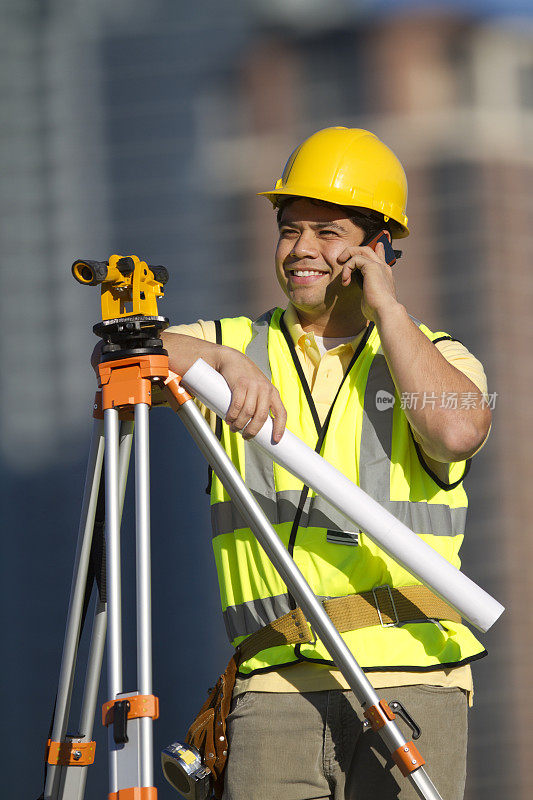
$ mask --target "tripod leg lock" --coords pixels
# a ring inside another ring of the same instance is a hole
[[[86,766],[90,765],[94,762],[96,742],[92,741],[88,742],[83,742],[70,739],[60,742],[53,741],[49,739],[47,743],[47,751],[46,760],[48,764],[63,766]]]
[[[116,701],[113,707],[113,737],[116,744],[124,744],[128,742],[127,727],[128,713],[130,709],[130,704],[128,700],[123,700],[119,701]]]
[[[421,737],[421,729],[402,704],[398,701],[391,701],[390,707],[395,713],[399,717],[411,728],[413,741]]]
[[[131,719],[143,717],[150,717],[156,720],[159,716],[159,701],[157,697],[153,695],[133,695],[126,697],[121,697],[120,700],[112,700],[105,703],[102,708],[102,724],[106,727],[114,723],[115,713],[115,707],[124,707],[120,705],[126,701],[129,705],[127,712],[127,719]]]
[[[386,701],[382,699],[380,700],[378,705],[374,705],[370,707],[364,712],[364,716],[368,721],[372,730],[376,732],[386,725],[388,721],[392,721],[396,718],[394,713]]]

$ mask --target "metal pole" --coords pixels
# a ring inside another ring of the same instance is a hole
[[[108,675],[108,699],[115,699],[122,690],[122,652],[120,534],[119,487],[119,427],[118,410],[111,408],[104,410],[105,451],[106,503],[106,561],[108,604],[108,630],[107,653]],[[108,729],[109,747],[109,780],[110,792],[116,792],[118,779],[117,762],[117,753],[113,745],[113,730],[111,725]]]
[[[133,442],[134,426],[134,421],[122,421],[120,425],[119,460],[119,475],[120,497],[120,516],[122,517],[123,508],[129,468],[131,450]]]
[[[52,741],[65,741],[68,737],[68,726],[81,627],[83,604],[87,582],[88,568],[94,532],[95,517],[100,489],[105,445],[103,421],[95,419],[90,447],[72,585],[62,662],[59,679]],[[88,657],[78,730],[75,741],[91,741],[105,642],[107,618],[107,605],[98,599],[95,610]],[[87,772],[87,766],[48,765],[44,796],[45,800],[80,800],[84,797]],[[120,452],[120,515],[124,502],[129,456],[131,448],[133,423],[124,423],[121,431]]]
[[[100,680],[102,659],[104,650],[107,624],[107,603],[103,603],[97,600],[93,629],[85,682],[85,686],[80,715],[79,731],[89,740],[92,735],[97,697]],[[119,517],[122,517],[131,448],[133,439],[133,422],[122,422],[120,429],[119,458]]]
[[[261,545],[300,606],[314,629],[325,645],[358,700],[364,708],[379,704],[379,697],[314,594],[300,571],[270,524],[263,512],[247,489],[240,475],[193,401],[189,400],[176,409],[187,429],[217,474]],[[422,766],[408,776],[421,800],[443,800]],[[408,742],[394,721],[389,721],[378,731],[391,753]]]
[[[150,520],[149,442],[149,405],[140,403],[135,406],[135,470],[136,492],[136,555],[137,577],[137,679],[140,695],[152,695],[152,665],[151,594]],[[153,786],[153,748],[152,739],[153,721],[151,717],[144,717],[139,720],[140,726],[140,786]]]
[[[78,539],[65,634],[52,733],[52,741],[64,741],[67,730],[79,640],[83,605],[96,509],[104,451],[103,425],[100,421],[94,420],[88,460],[78,535]],[[48,765],[44,796],[45,800],[57,797],[62,767],[55,765]]]
[[[101,672],[101,668],[105,646],[107,622],[107,608],[105,603],[97,599],[91,639],[91,646],[87,666],[85,684],[81,710],[79,730],[81,734],[89,740],[92,735]]]

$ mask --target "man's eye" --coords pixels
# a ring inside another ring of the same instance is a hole
[[[329,236],[338,236],[338,232],[334,230],[326,229],[324,229],[320,231],[320,235],[328,237]]]
[[[298,235],[298,232],[293,229],[283,228],[281,229],[280,230],[280,236],[285,238]]]

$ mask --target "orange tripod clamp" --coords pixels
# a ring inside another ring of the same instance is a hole
[[[91,765],[94,761],[96,744],[94,741],[86,742],[78,742],[71,740],[59,742],[48,739],[46,754],[46,760],[48,764],[64,766],[86,766]]]
[[[161,355],[146,355],[101,363],[98,368],[99,374],[99,388],[96,392],[93,407],[93,417],[103,419],[104,408],[118,408],[120,420],[133,420],[132,405],[137,402],[144,402],[151,405],[151,380],[156,379],[164,381],[165,393],[170,406],[175,410],[186,401],[193,399],[181,384],[181,376],[168,369],[168,357]]]
[[[390,754],[399,768],[403,776],[406,777],[413,772],[426,763],[424,759],[421,755],[412,741],[410,741]]]
[[[132,788],[121,789],[116,792],[109,793],[108,800],[157,800],[157,789],[154,787],[130,787]]]
[[[181,384],[181,376],[180,376],[170,370],[168,376],[164,382],[166,396],[170,406],[173,410],[177,411],[179,407],[192,398]]]
[[[156,378],[165,379],[168,375],[168,356],[159,354],[136,355],[125,358],[101,362],[98,368],[99,376],[99,384],[102,389],[102,409],[121,408],[141,403],[151,405],[151,381]]]

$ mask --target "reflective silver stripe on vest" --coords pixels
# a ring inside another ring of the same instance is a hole
[[[395,389],[384,355],[378,351],[371,364],[365,389],[359,463],[359,485],[366,492],[378,500],[390,498],[390,472],[392,440],[393,416]],[[388,396],[393,401],[389,404],[386,403]]]
[[[268,352],[268,335],[270,323],[272,317],[275,309],[271,309],[264,314],[252,323],[252,337],[245,350],[245,354],[254,362],[271,382],[272,376],[270,366]]]
[[[271,522],[276,519],[276,495],[273,466],[273,462],[262,454],[257,448],[251,446],[249,441],[244,440],[245,480],[247,487],[252,493]],[[272,378],[268,353],[268,334],[271,319],[275,309],[271,309],[252,323],[252,338],[245,350],[245,354],[256,364],[270,382]]]
[[[390,501],[390,468],[392,456],[392,445],[395,387],[384,356],[379,349],[372,362],[369,372],[365,390],[359,464],[359,486],[416,533],[445,536],[463,535],[466,522],[466,507],[451,508],[447,505],[422,502]]]
[[[466,520],[466,507],[451,508],[444,504],[431,504],[420,502],[379,500],[380,505],[418,534],[451,536],[463,533]],[[266,497],[254,492],[254,496],[272,524],[293,523],[301,493],[299,490],[286,490],[277,493],[276,497]],[[327,503],[331,513],[327,513],[326,504],[320,509],[313,509],[311,521],[309,517],[309,499],[307,499],[300,523],[300,527],[318,527],[333,530],[353,531],[357,529],[356,523],[344,517]],[[213,504],[211,508],[214,537],[225,534],[231,534],[240,529],[248,528],[247,523],[230,501]],[[339,518],[347,521],[342,528],[338,524]]]
[[[250,635],[274,620],[291,610],[288,594],[284,594],[251,601],[235,606],[230,606],[222,613],[228,636],[231,641],[240,636]],[[322,601],[327,597],[318,595],[317,600]]]

